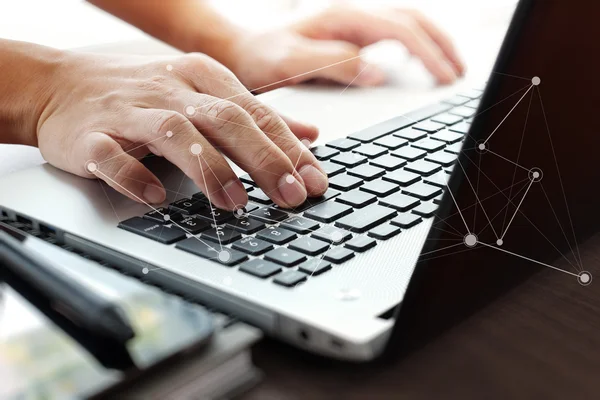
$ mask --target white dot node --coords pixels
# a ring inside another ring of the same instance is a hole
[[[190,151],[192,154],[193,155],[197,156],[201,154],[203,149],[202,147],[203,146],[198,143],[195,143],[190,146]]]
[[[532,168],[529,172],[529,176],[530,180],[534,182],[538,182],[543,178],[543,174],[541,170],[539,168],[535,167],[536,168]]]
[[[581,285],[586,286],[590,284],[592,280],[592,274],[586,271],[582,271],[578,276],[578,281]]]
[[[144,268],[143,267],[142,272],[145,276],[146,273],[147,275],[149,271],[148,268]]]
[[[88,172],[93,173],[97,171],[98,169],[98,165],[96,162],[92,161],[91,161],[87,163],[86,168]]]
[[[537,76],[534,76],[531,80],[532,84],[536,86],[540,84],[541,83],[541,79]]]
[[[482,143],[478,145],[479,150],[485,150],[486,148],[485,144]]]
[[[334,231],[331,235],[331,239],[334,243],[338,243],[342,240],[343,236],[341,232],[337,231]]]
[[[220,262],[224,262],[224,263],[228,262],[231,258],[231,255],[229,251],[225,250],[221,250],[218,254],[218,258]]]
[[[286,177],[286,182],[289,184],[293,184],[296,180],[293,175],[289,174]]]
[[[234,207],[234,209],[233,213],[235,218],[240,219],[241,219],[247,216],[247,213],[245,207],[242,205],[238,205]]]
[[[498,246],[502,246],[503,245],[503,241],[502,239],[498,239],[496,242],[496,243]]]
[[[173,132],[169,130],[169,131],[166,132],[166,136],[169,138],[171,138],[173,136]]]
[[[468,234],[464,236],[464,241],[465,245],[469,247],[473,247],[477,244],[477,240],[478,240],[476,235],[472,233],[468,233]]]
[[[163,219],[166,221],[170,221],[171,219],[170,215],[166,214],[163,216]]]
[[[171,71],[173,70],[173,66],[170,64],[169,63],[166,67],[166,70],[170,72]]]
[[[184,110],[185,114],[189,117],[193,117],[194,116],[196,112],[196,108],[192,105],[187,105]]]

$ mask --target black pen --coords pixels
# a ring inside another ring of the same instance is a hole
[[[0,276],[4,273],[10,274],[24,283],[28,289],[33,291],[47,299],[51,308],[78,326],[87,330],[92,334],[118,341],[124,343],[134,337],[135,333],[122,309],[116,304],[102,297],[48,263],[43,257],[30,249],[26,249],[23,243],[27,240],[27,236],[0,222]]]

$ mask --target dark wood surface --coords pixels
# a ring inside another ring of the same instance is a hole
[[[259,344],[254,351],[255,362],[266,374],[264,381],[245,396],[243,400],[342,399],[600,399],[600,234],[580,247],[583,265],[597,279],[588,286],[581,286],[574,277],[546,268],[421,349],[402,359],[394,360],[390,365],[365,367],[335,364],[268,339]],[[569,270],[568,265],[555,265]]]

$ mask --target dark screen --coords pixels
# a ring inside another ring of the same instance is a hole
[[[467,137],[427,241],[397,317],[392,345],[411,346],[439,333],[541,268],[554,268],[553,273],[564,274],[565,285],[588,284],[578,253],[578,245],[600,228],[600,213],[597,208],[598,197],[596,187],[600,181],[600,169],[597,164],[597,153],[600,148],[600,80],[597,70],[600,4],[593,1],[541,1],[521,1],[516,11],[469,133]]]

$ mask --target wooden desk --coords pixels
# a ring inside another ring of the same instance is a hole
[[[265,340],[255,348],[255,362],[267,373],[264,382],[241,399],[245,400],[346,399],[587,399],[600,399],[600,233],[580,247],[584,267],[598,279],[585,287],[578,284],[576,279],[546,268],[422,349],[385,367],[338,366],[270,340]]]

